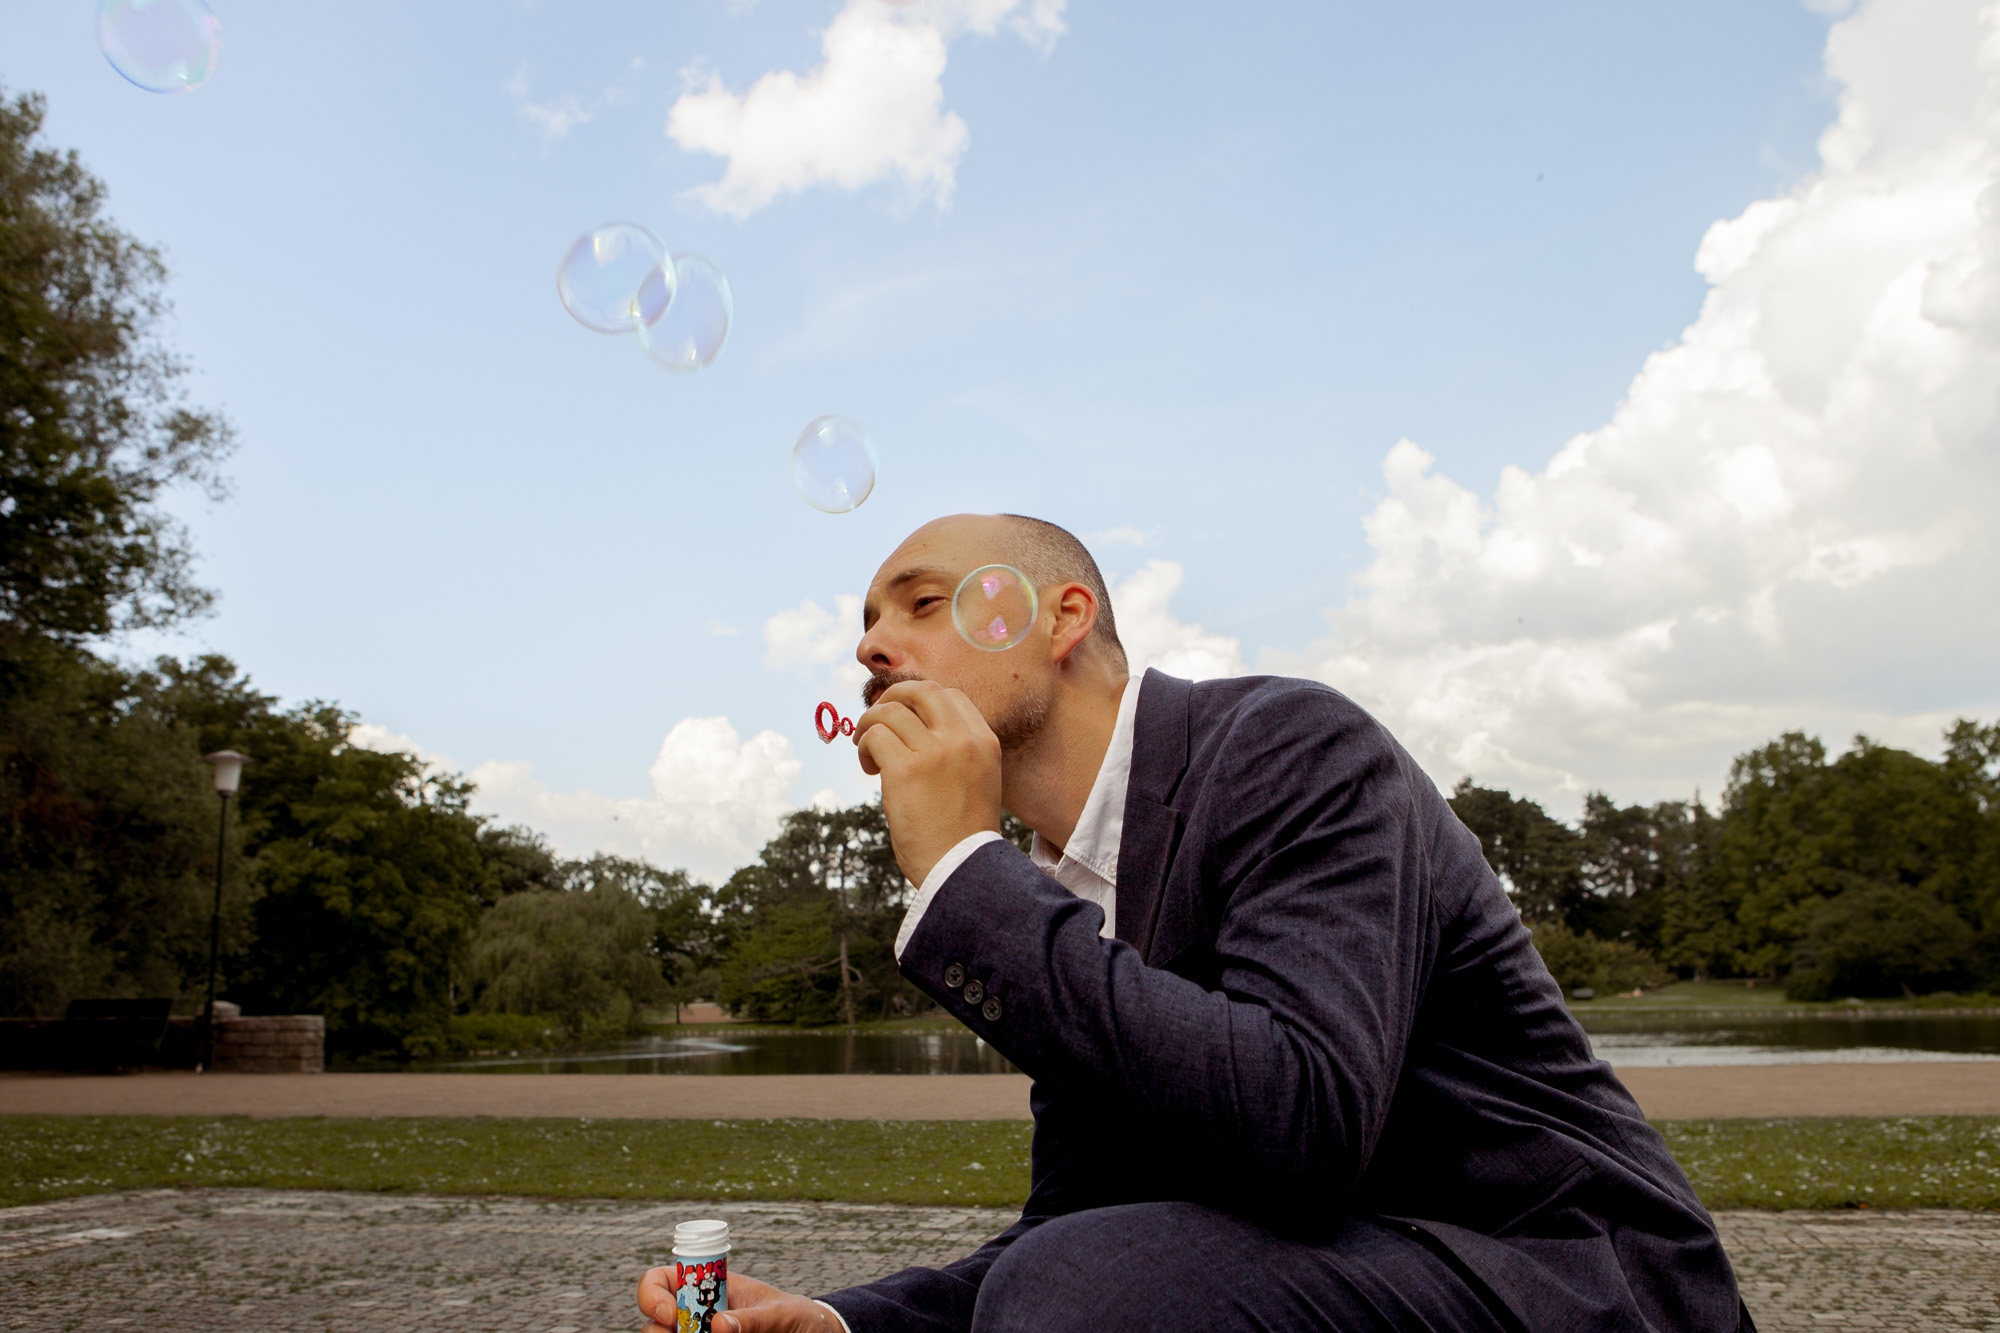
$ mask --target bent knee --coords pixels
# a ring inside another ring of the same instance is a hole
[[[1136,1204],[1084,1211],[1047,1221],[1013,1242],[988,1271],[981,1284],[974,1311],[973,1333],[1045,1333],[1065,1329],[1103,1331],[1181,1327],[1182,1321],[1170,1316],[1184,1304],[1175,1294],[1184,1289],[1190,1254],[1175,1214],[1186,1205]]]

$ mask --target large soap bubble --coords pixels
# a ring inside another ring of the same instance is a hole
[[[867,430],[855,421],[829,414],[810,423],[794,445],[791,458],[791,476],[795,489],[808,504],[826,513],[851,512],[867,499],[875,483],[878,463],[875,445]]]
[[[99,0],[96,23],[99,45],[114,69],[131,83],[148,91],[164,93],[186,92],[200,86],[212,73],[220,52],[220,24],[205,0]]]
[[[974,647],[988,651],[1003,651],[1022,642],[1038,616],[1038,598],[1035,586],[1021,571],[1001,563],[975,569],[958,584],[952,603],[953,622],[963,638]]]
[[[657,364],[674,373],[694,373],[713,363],[728,335],[733,312],[733,301],[728,278],[717,265],[702,255],[689,253],[672,256],[675,285],[671,300],[648,321],[640,313],[653,303],[652,287],[659,277],[650,278],[634,311],[631,323],[642,347]]]
[[[569,313],[588,328],[607,334],[631,333],[636,321],[650,323],[658,319],[672,302],[675,292],[674,268],[660,239],[644,227],[623,222],[607,224],[578,239],[564,255],[558,270],[558,294]]]

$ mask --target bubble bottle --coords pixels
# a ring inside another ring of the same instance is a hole
[[[711,1333],[713,1315],[727,1309],[727,1255],[731,1248],[729,1223],[718,1220],[701,1220],[678,1223],[674,1232],[673,1253],[677,1263],[680,1284],[676,1293],[677,1333]]]

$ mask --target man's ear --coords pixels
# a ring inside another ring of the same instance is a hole
[[[1095,597],[1087,587],[1079,583],[1068,583],[1049,590],[1054,621],[1051,633],[1051,662],[1061,664],[1086,640],[1095,624],[1098,609]]]

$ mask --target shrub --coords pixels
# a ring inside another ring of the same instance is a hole
[[[1605,940],[1585,932],[1575,932],[1556,921],[1542,921],[1532,927],[1532,941],[1552,975],[1565,991],[1578,987],[1589,987],[1602,992],[1658,987],[1673,979],[1671,974],[1651,953],[1623,941]]]

